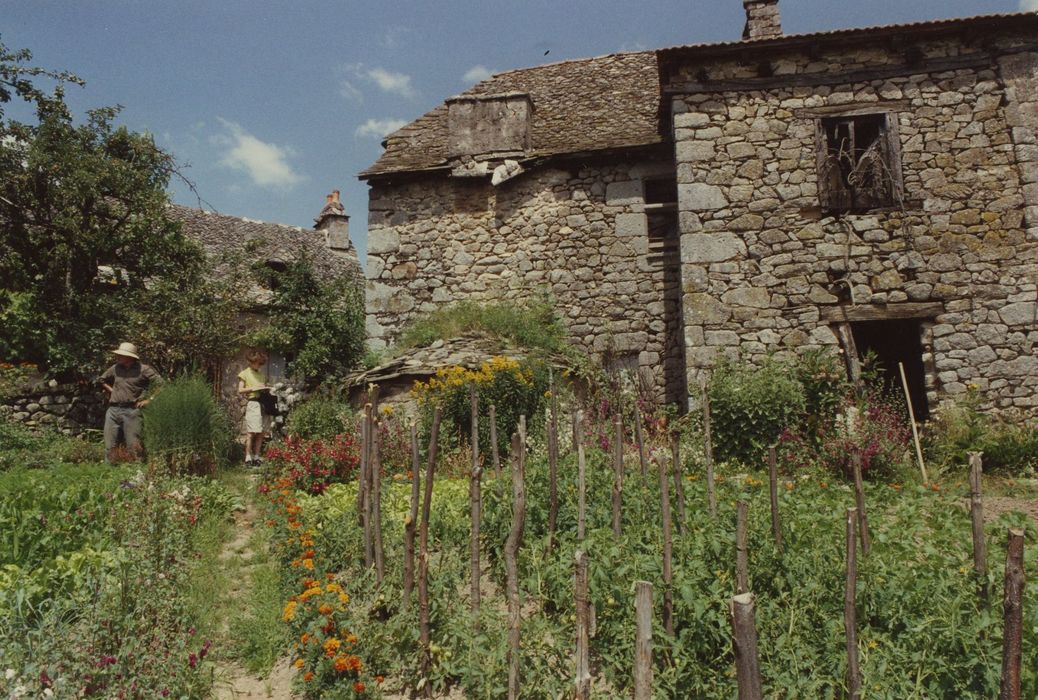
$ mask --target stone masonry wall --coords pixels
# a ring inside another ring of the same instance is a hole
[[[367,301],[367,331],[376,349],[390,343],[406,322],[439,306],[466,299],[484,301],[527,299],[545,293],[554,301],[574,343],[593,356],[610,356],[639,369],[662,391],[666,383],[661,361],[666,352],[662,270],[651,260],[643,192],[644,178],[673,175],[673,165],[663,162],[643,161],[605,167],[539,168],[494,188],[484,179],[425,179],[420,183],[388,185],[373,181],[370,196]]]
[[[852,306],[936,301],[943,311],[923,322],[923,356],[929,402],[978,387],[990,408],[1038,411],[1038,331],[1035,320],[1038,291],[1038,94],[1036,54],[1017,54],[977,67],[843,84],[683,94],[672,101],[678,180],[686,344],[690,374],[712,365],[719,353],[755,356],[838,343],[822,312],[841,303],[832,278],[844,273],[853,288]],[[895,113],[904,185],[904,206],[836,219],[819,210],[815,119],[803,111],[839,105],[871,106]],[[776,75],[836,72],[885,65],[899,58],[880,46],[852,54],[789,56],[771,63]],[[752,77],[753,66],[730,63],[706,67],[705,72],[713,80]],[[925,59],[958,56],[967,49],[947,41],[920,47]],[[703,66],[689,66],[683,80],[703,80]]]
[[[43,428],[55,429],[64,434],[77,435],[91,429],[101,429],[104,418],[104,407],[100,393],[95,385],[61,384],[52,380],[48,382],[42,382],[20,394],[3,400],[0,404],[0,419],[19,423],[32,429]]]

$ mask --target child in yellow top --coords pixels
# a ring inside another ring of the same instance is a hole
[[[261,450],[264,434],[269,426],[269,416],[264,416],[259,401],[260,393],[269,389],[266,372],[261,369],[266,363],[267,355],[259,350],[250,350],[246,356],[249,366],[238,374],[238,394],[247,394],[244,424],[246,434],[245,447],[245,466],[260,465]]]

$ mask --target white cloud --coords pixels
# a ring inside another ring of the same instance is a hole
[[[225,166],[243,172],[249,176],[255,184],[265,187],[291,187],[303,181],[304,177],[294,171],[287,159],[294,154],[291,149],[264,142],[246,131],[238,124],[222,118],[217,118],[226,129],[227,133],[214,136],[211,140],[213,144],[224,149],[220,163]]]
[[[385,30],[380,41],[381,46],[388,49],[394,49],[401,46],[403,37],[412,30],[408,27],[402,26],[392,26]]]
[[[396,130],[401,128],[408,123],[406,120],[394,119],[377,119],[371,118],[355,130],[354,135],[357,137],[368,137],[381,138]]]
[[[1038,0],[1020,0],[1020,11],[1038,11]]]
[[[341,70],[348,76],[340,82],[340,94],[351,101],[362,102],[364,96],[354,81],[361,80],[375,85],[384,92],[396,94],[409,99],[415,98],[418,94],[412,84],[412,77],[402,73],[394,72],[378,66],[368,67],[361,63],[343,65]]]
[[[462,77],[463,81],[470,83],[474,83],[482,81],[492,77],[492,72],[486,67],[480,64],[472,67]]]
[[[375,67],[366,72],[367,77],[371,80],[382,90],[389,93],[395,93],[408,98],[413,98],[417,94],[411,84],[411,77],[407,75],[390,71],[379,67]]]

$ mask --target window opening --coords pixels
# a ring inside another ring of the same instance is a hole
[[[819,120],[819,190],[823,207],[835,211],[856,211],[895,206],[895,193],[900,178],[895,139],[891,138],[889,115],[884,113],[841,117],[823,118]]]

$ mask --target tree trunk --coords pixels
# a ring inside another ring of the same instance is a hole
[[[480,537],[481,515],[481,472],[479,452],[478,413],[478,396],[474,384],[470,389],[470,439],[472,447],[472,460],[470,478],[470,520],[471,524],[470,545],[470,574],[471,580],[470,607],[473,618],[473,633],[478,633],[480,625],[479,620],[481,600],[480,581]]]
[[[848,508],[846,519],[846,554],[847,564],[845,588],[844,611],[845,634],[847,663],[847,687],[849,700],[858,700],[861,696],[861,677],[859,665],[856,623],[856,589],[857,567],[855,527],[858,515],[856,508]]]
[[[512,479],[513,513],[512,525],[504,546],[508,613],[508,642],[508,700],[517,700],[520,696],[519,670],[520,658],[520,609],[518,570],[518,552],[522,543],[525,521],[525,490],[524,481],[525,445],[520,435],[513,437],[512,446],[513,458]],[[521,431],[525,426],[525,421],[521,421]]]
[[[730,612],[733,630],[733,640],[738,688],[738,700],[762,700],[763,696],[755,625],[754,598],[750,592],[733,596],[730,605]]]
[[[575,696],[576,700],[589,700],[591,683],[589,660],[590,611],[588,589],[588,575],[586,554],[579,549],[575,555],[575,607],[576,629],[576,663]]]

